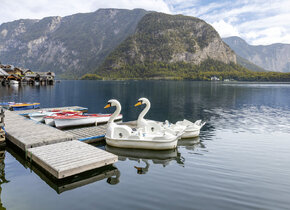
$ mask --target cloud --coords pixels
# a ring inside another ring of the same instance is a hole
[[[191,4],[191,6],[182,6],[185,0],[164,0],[167,2],[172,13],[179,13],[198,17],[213,25],[214,28],[219,32],[222,37],[237,35],[243,38],[251,44],[257,44],[286,43],[290,43],[289,35],[290,33],[289,21],[290,17],[290,0],[273,0],[269,1],[259,0],[238,0],[232,1],[228,0],[222,1],[213,1],[191,0],[186,1],[186,5]]]
[[[235,27],[229,23],[228,23],[223,20],[220,20],[215,22],[212,25],[219,33],[221,37],[238,36],[240,36],[240,34],[236,27]]]
[[[104,1],[96,0],[64,0],[60,1],[56,0],[11,0],[1,0],[1,8],[0,24],[6,22],[12,21],[18,19],[40,19],[44,17],[51,16],[65,16],[77,13],[93,12],[100,8],[114,8],[127,9],[142,8],[148,10],[158,11],[166,13],[170,13],[170,10],[167,4],[162,0],[108,0]]]
[[[116,8],[127,9],[142,8],[147,10],[156,11],[172,14],[182,14],[201,18],[211,24],[219,32],[222,37],[236,35],[241,37],[251,44],[268,44],[277,42],[284,43],[290,43],[290,29],[289,25],[290,13],[290,0],[273,0],[269,1],[261,0],[226,0],[222,1],[214,0],[107,0],[103,1],[97,0],[64,0],[60,1],[56,0],[1,0],[1,9],[0,24],[6,22],[18,19],[30,18],[31,19],[40,19],[49,16],[65,16],[77,13],[92,12],[100,8]]]

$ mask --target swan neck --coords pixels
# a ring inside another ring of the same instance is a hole
[[[143,110],[139,115],[138,120],[139,122],[143,120],[145,115],[146,115],[149,110],[151,106],[151,104],[147,102],[144,104],[146,104],[145,108]]]
[[[108,123],[110,123],[114,122],[115,118],[120,114],[121,110],[121,105],[117,104],[116,106],[116,110],[115,111],[111,116],[108,121]]]

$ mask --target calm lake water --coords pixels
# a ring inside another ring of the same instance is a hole
[[[163,121],[167,120],[174,122],[185,118],[192,121],[203,118],[207,123],[199,135],[200,143],[196,143],[196,139],[182,140],[176,150],[157,152],[117,149],[101,144],[96,146],[119,155],[119,161],[113,166],[62,182],[53,182],[44,174],[9,147],[1,153],[0,178],[1,208],[14,209],[290,209],[290,84],[264,83],[225,83],[168,81],[63,81],[54,86],[42,87],[0,87],[0,101],[40,102],[42,107],[51,107],[77,105],[88,107],[90,113],[113,112],[113,109],[103,109],[108,99],[115,98],[121,102],[124,121],[135,120],[143,107],[133,107],[139,97],[147,97],[151,102],[151,109],[146,118]]]

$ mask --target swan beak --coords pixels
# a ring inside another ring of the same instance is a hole
[[[139,102],[135,104],[135,107],[143,104],[139,101]]]
[[[104,108],[106,109],[107,108],[111,107],[111,104],[109,102]]]

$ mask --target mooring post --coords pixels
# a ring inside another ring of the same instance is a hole
[[[0,144],[1,146],[4,142],[5,144],[5,136],[4,121],[4,116],[5,118],[4,110],[1,106],[0,109]]]

